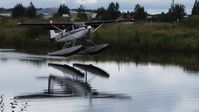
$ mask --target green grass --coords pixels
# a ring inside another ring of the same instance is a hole
[[[182,22],[181,20],[181,25],[184,26],[188,27],[192,29],[199,29],[199,16],[195,15],[193,16],[192,16],[188,18],[185,18]]]
[[[3,18],[1,19],[0,20],[0,48],[13,48],[21,50],[31,51],[38,52],[47,52],[48,50],[52,50],[57,49],[57,45],[55,45],[49,42],[48,39],[48,31],[40,29],[38,30],[21,27],[20,27],[16,24],[19,22],[27,22],[31,21],[33,22],[38,20],[36,19],[32,19],[34,20],[22,18],[23,19],[17,19]],[[45,22],[48,20],[39,20],[41,23],[41,21]]]
[[[168,52],[173,51],[186,52],[190,52],[199,53],[199,31],[198,26],[199,16],[194,16],[183,20],[180,24],[158,23],[144,23],[120,24],[107,24],[102,27],[91,35],[91,39],[97,43],[108,43],[109,46],[107,51],[111,53],[130,53],[136,51],[148,52],[149,51]],[[53,44],[48,41],[48,31],[40,29],[39,30],[24,28],[17,26],[17,22],[27,22],[25,23],[34,22],[49,22],[49,20],[39,19],[29,19],[25,18],[17,19],[6,18],[2,18],[0,21],[0,47],[8,47],[20,49],[35,49],[39,51],[45,50],[45,51],[57,49],[59,46]],[[56,20],[58,23],[64,20]]]
[[[119,24],[107,25],[102,28],[96,32],[92,35],[92,39],[101,43],[106,42],[110,44],[110,50],[114,52],[115,51],[120,51],[122,52],[129,51],[127,52],[140,50],[143,51],[152,51],[150,50],[157,51],[199,51],[199,30],[175,24],[171,24],[165,23],[166,24],[158,23],[149,24],[145,23],[140,23],[138,24],[135,23],[131,24]]]

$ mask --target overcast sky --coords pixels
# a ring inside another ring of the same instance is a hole
[[[55,7],[57,7],[62,3],[68,4],[69,8],[75,8],[79,7],[80,4],[82,4],[87,8],[91,9],[95,9],[100,7],[102,6],[106,8],[110,2],[118,2],[120,5],[120,10],[133,10],[135,5],[136,4],[138,3],[144,6],[148,13],[156,13],[163,12],[161,11],[167,12],[169,7],[170,7],[172,0],[0,0],[0,7],[4,7],[8,8],[15,7],[13,6],[17,3],[21,3],[25,6],[26,6],[32,1],[34,5],[38,8]],[[195,0],[175,0],[175,3],[180,3],[185,5],[187,13],[191,13],[190,12],[193,6]]]

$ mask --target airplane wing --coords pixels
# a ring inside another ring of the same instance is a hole
[[[127,22],[131,22],[133,21],[128,19],[125,19],[121,20],[113,20],[99,21],[95,21],[91,22],[93,21],[89,22],[85,22],[85,25],[88,25],[93,27],[96,28],[101,25],[103,24],[114,23],[118,23]]]
[[[18,25],[24,27],[37,28],[50,30],[54,30],[58,28],[62,29],[62,30],[67,28],[73,25],[81,25],[92,26],[93,28],[97,28],[99,26],[103,24],[112,23],[119,23],[126,22],[130,22],[133,20],[124,19],[122,20],[113,20],[99,21],[83,22],[71,22],[55,23],[18,23]]]
[[[65,29],[71,26],[72,25],[74,25],[74,23],[18,23],[19,26],[32,28],[36,28],[39,29],[37,28],[41,29],[54,30],[56,30],[57,28],[64,29]]]

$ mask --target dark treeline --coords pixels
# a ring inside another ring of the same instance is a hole
[[[197,0],[194,2],[194,5],[192,9],[192,15],[199,15],[199,1]]]
[[[15,6],[12,11],[12,17],[14,18],[27,17],[32,18],[36,17],[36,9],[32,2],[30,2],[30,4],[27,8],[25,7],[21,4],[20,3],[16,5]]]
[[[118,3],[117,2],[115,3],[111,2],[106,10],[104,7],[98,8],[96,12],[97,12],[98,16],[96,17],[101,20],[106,20],[117,19],[115,18],[119,17],[120,13],[119,9],[120,7]]]
[[[151,15],[147,13],[144,7],[139,4],[136,4],[134,9],[133,11],[121,12],[119,9],[120,6],[119,5],[116,1],[116,3],[111,2],[106,10],[104,7],[98,8],[96,12],[98,13],[98,14],[97,18],[101,20],[114,19],[115,19],[120,16],[125,17],[123,18],[128,19],[133,18],[135,20],[145,20],[149,19],[146,17]],[[151,19],[155,19],[162,22],[172,22],[176,21],[177,22],[181,20],[185,17],[186,13],[185,10],[185,6],[181,4],[172,4],[170,8],[169,8],[167,13],[162,12],[161,14],[153,15],[153,18],[149,18]],[[155,17],[157,18],[154,18]]]
[[[144,7],[138,4],[137,3],[134,9],[134,12],[129,12],[131,11],[126,12],[122,12],[119,10],[120,6],[117,2],[115,3],[111,2],[106,10],[104,7],[98,8],[96,12],[97,12],[98,16],[97,15],[97,19],[102,20],[106,20],[115,19],[119,17],[120,16],[121,16],[126,19],[130,19],[133,18],[139,20],[145,20],[147,15],[147,13],[144,8]]]
[[[59,18],[63,16],[63,14],[67,14],[70,15],[70,9],[68,8],[69,7],[64,4],[61,4],[59,8],[58,9],[57,13],[54,14],[55,19],[56,18]]]
[[[4,8],[0,8],[0,12],[8,12],[12,11],[12,8],[8,9]]]
[[[79,5],[81,6],[77,9],[78,15],[78,17],[80,21],[83,20],[87,20],[87,17],[85,7],[83,5]]]
[[[187,15],[185,11],[185,6],[182,4],[171,4],[170,8],[168,8],[168,12],[163,12],[159,14],[154,15],[150,15],[145,9],[144,6],[140,5],[141,4],[136,4],[134,9],[133,10],[133,11],[122,12],[120,9],[120,7],[119,3],[115,2],[110,2],[107,8],[103,7],[101,7],[97,9],[86,9],[86,7],[82,5],[75,9],[71,9],[78,12],[78,16],[79,20],[87,20],[86,12],[93,12],[97,13],[97,15],[96,19],[99,20],[110,20],[115,19],[121,16],[126,19],[131,19],[129,18],[136,20],[145,20],[149,19],[158,21],[163,22],[178,22],[180,21]],[[32,2],[31,2],[29,6],[28,7],[24,7],[22,4],[18,4],[12,9],[8,9],[0,8],[0,10],[1,12],[6,11],[12,11],[12,17],[16,18],[23,17],[27,17],[32,18],[36,17],[36,13],[37,9],[35,7]],[[63,14],[68,14],[70,17],[70,9],[67,5],[63,4],[62,3],[58,9],[57,13],[54,14],[54,17],[62,17]],[[190,15],[199,15],[199,1],[196,0],[194,4],[193,3],[192,14]],[[148,16],[152,16],[152,18],[148,18]]]

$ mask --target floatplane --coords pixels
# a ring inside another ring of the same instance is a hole
[[[53,23],[51,20],[50,23],[26,23],[18,23],[18,25],[23,26],[35,28],[44,28],[49,30],[50,34],[50,41],[57,43],[64,43],[63,48],[60,50],[48,53],[48,55],[53,56],[67,56],[75,54],[86,55],[90,55],[98,53],[101,51],[102,51],[109,45],[106,43],[97,45],[96,43],[90,40],[89,39],[90,34],[96,31],[102,26],[107,23],[115,23],[126,22],[130,22],[130,20],[117,20],[119,21],[113,20],[110,20],[108,21],[87,22],[83,22],[65,23]],[[83,41],[91,44],[92,45],[88,46],[82,42]],[[79,40],[83,43],[81,44],[77,44],[77,40],[78,42]]]
[[[84,96],[88,96],[91,98],[112,98],[127,99],[131,98],[127,96],[122,94],[117,94],[97,92],[95,89],[92,89],[90,83],[89,85],[88,76],[88,72],[92,74],[95,74],[95,76],[99,76],[103,78],[109,78],[110,76],[107,72],[102,69],[90,64],[86,65],[87,64],[82,64],[74,63],[73,66],[58,64],[49,63],[48,66],[52,67],[64,73],[64,76],[59,76],[51,74],[47,77],[39,77],[39,79],[48,79],[48,89],[41,93],[32,94],[28,95],[17,96],[14,98],[21,99],[44,98],[65,97]],[[60,50],[48,53],[48,55],[53,56],[67,56],[75,54],[87,55],[94,54],[100,52],[105,49],[108,45],[107,43],[98,45],[93,42],[94,41],[89,40],[89,35],[97,30],[102,26],[107,23],[131,22],[131,20],[121,20],[119,21],[111,20],[109,21],[88,22],[80,23],[53,23],[52,21],[49,23],[32,24],[28,23],[17,23],[21,26],[26,26],[34,28],[41,28],[48,29],[50,33],[50,40],[56,43],[64,43],[63,48]],[[58,90],[53,89],[53,82],[57,83],[61,86],[63,90]],[[87,46],[83,43],[81,44],[77,44],[78,40],[83,41],[91,42],[93,46]],[[85,71],[85,73],[84,74],[81,70]],[[69,75],[70,76],[65,76],[65,74]]]

